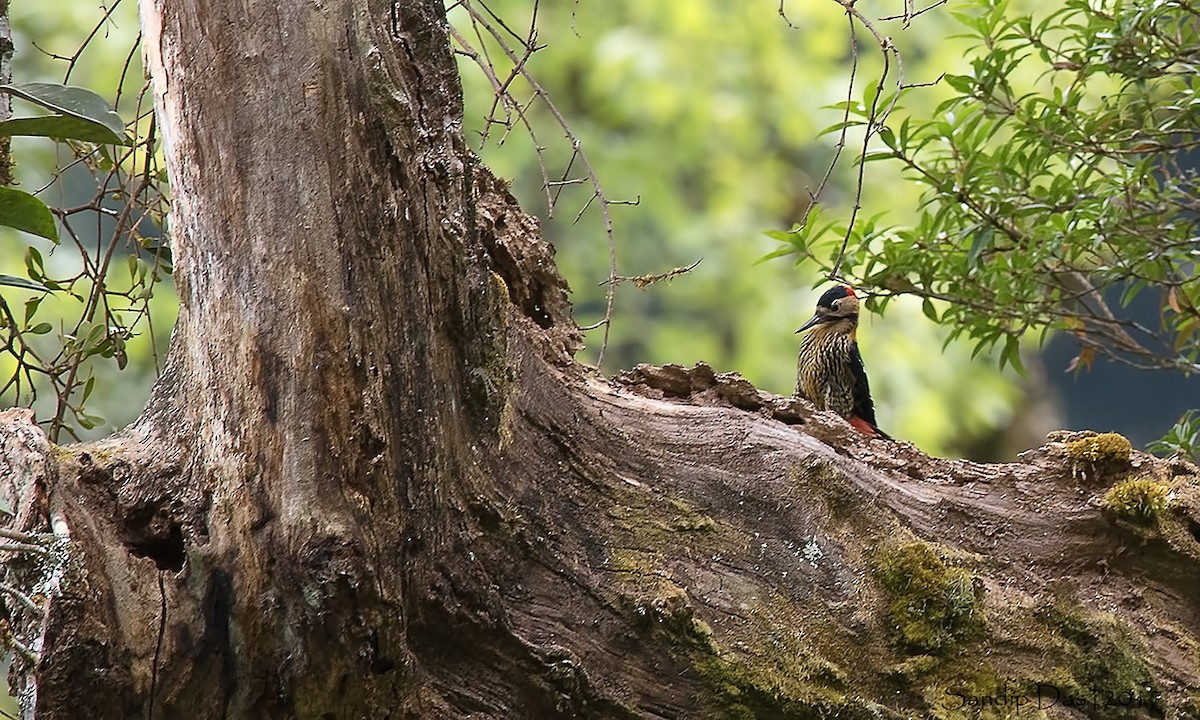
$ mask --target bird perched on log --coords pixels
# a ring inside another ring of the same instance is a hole
[[[859,432],[870,437],[892,439],[877,427],[873,402],[870,393],[868,380],[856,340],[856,332],[859,315],[859,302],[852,288],[839,284],[825,292],[818,301],[814,316],[798,330],[797,334],[808,331],[802,341],[798,358],[796,395],[807,399],[819,409],[832,411],[846,419]]]

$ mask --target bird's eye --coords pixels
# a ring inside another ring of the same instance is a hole
[[[837,310],[839,307],[841,301],[840,299],[836,299],[832,301],[831,306],[832,310]]]

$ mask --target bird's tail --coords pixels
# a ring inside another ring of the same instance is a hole
[[[886,440],[894,440],[891,436],[884,432],[874,424],[858,416],[851,416],[849,419],[850,424],[859,432],[869,437],[885,439]]]

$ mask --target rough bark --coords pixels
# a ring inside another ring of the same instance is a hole
[[[53,448],[23,411],[0,415],[0,475],[16,528],[49,549],[8,562],[6,581],[38,605],[36,613],[5,593],[13,640],[25,648],[12,669],[26,716],[44,718],[903,717],[908,713],[974,718],[953,693],[993,696],[1010,683],[1154,694],[1158,716],[1194,716],[1200,684],[1200,515],[1195,467],[1111,451],[1091,437],[1053,443],[1015,464],[983,465],[929,458],[910,446],[862,439],[840,421],[706,368],[643,368],[608,382],[572,362],[580,340],[552,254],[502,184],[478,167],[461,140],[459,88],[439,2],[215,3],[155,0],[143,4],[143,23],[175,198],[171,227],[181,311],[166,372],[138,423],[102,442]],[[1171,500],[1140,524],[1098,506],[1107,484],[1141,473],[1172,489]],[[1052,717],[1117,717],[1104,707],[1069,708],[1059,702]]]

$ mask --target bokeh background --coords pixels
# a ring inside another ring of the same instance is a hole
[[[620,285],[603,372],[610,375],[639,363],[709,363],[718,371],[738,371],[764,391],[791,394],[798,338],[792,333],[809,316],[822,288],[815,270],[784,259],[761,260],[778,245],[763,232],[787,229],[801,218],[834,153],[837,134],[821,132],[840,121],[851,59],[844,13],[836,2],[794,2],[787,6],[790,24],[780,17],[778,0],[731,3],[721,0],[542,2],[538,18],[539,46],[528,66],[570,123],[611,199],[638,203],[612,206],[620,275],[659,273],[703,259],[691,273],[647,288]],[[1118,430],[1140,445],[1159,436],[1189,407],[1200,406],[1199,381],[1163,373],[1139,373],[1099,362],[1091,373],[1065,373],[1074,349],[1068,338],[1055,338],[1043,349],[1031,338],[1025,349],[1026,378],[998,370],[994,357],[971,357],[971,346],[943,342],[948,331],[927,321],[917,302],[891,304],[885,317],[867,316],[859,335],[884,429],[935,454],[1007,460],[1058,427]],[[493,101],[491,86],[469,57],[460,56],[466,96],[468,141],[497,175],[508,178],[525,208],[538,216],[573,292],[576,320],[586,326],[603,318],[609,249],[596,205],[575,220],[592,193],[584,186],[568,186],[550,218],[533,142],[521,129],[492,128],[483,142],[484,119]],[[107,9],[70,0],[12,4],[16,81],[62,80],[66,65],[50,55],[73,56]],[[111,360],[92,363],[97,380],[88,411],[106,419],[84,437],[105,436],[136,418],[161,363],[177,306],[167,285],[157,296],[153,328],[130,343],[130,367],[120,372]],[[953,4],[915,19],[907,30],[897,21],[880,23],[902,50],[908,82],[934,81],[942,72],[965,72],[968,60],[951,11],[970,8]],[[70,81],[114,98],[118,76],[138,36],[135,2],[125,0],[116,5],[76,64]],[[918,190],[884,162],[869,165],[861,200],[866,217],[884,212],[893,224],[913,222]],[[17,176],[25,190],[40,189],[71,156],[47,140],[16,141]],[[24,275],[23,248],[33,242],[51,262],[65,269],[78,260],[69,248],[0,228],[0,273]],[[536,103],[528,110],[551,175],[560,175],[571,156],[571,145],[545,108]],[[855,195],[853,153],[847,150],[823,197],[827,215],[848,212]],[[83,169],[74,169],[41,195],[49,204],[66,206],[92,196],[96,184]],[[487,6],[520,34],[530,26],[530,0],[491,0]],[[878,48],[860,32],[858,97],[880,68]],[[948,91],[936,86],[906,95],[903,113],[931,114]],[[119,109],[127,119],[143,78],[130,72]],[[900,11],[899,2],[861,2],[858,7],[874,18]],[[603,330],[589,331],[584,361],[595,362]],[[476,39],[460,8],[451,15],[464,38]],[[64,315],[78,309],[70,298],[52,299]],[[532,91],[518,80],[513,93],[526,100]],[[26,291],[3,289],[21,303]],[[9,394],[2,404],[27,403]]]

